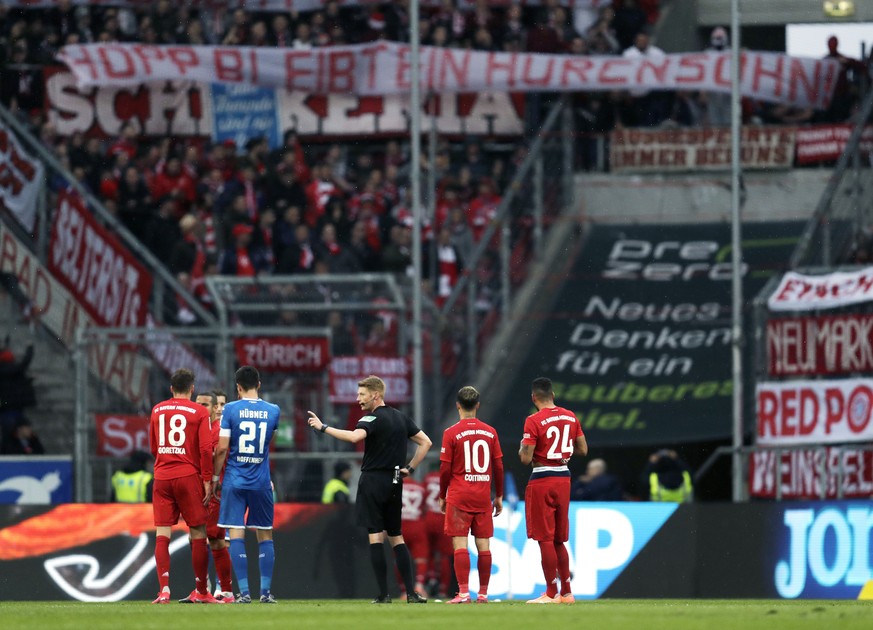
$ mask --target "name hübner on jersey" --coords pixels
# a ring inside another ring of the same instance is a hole
[[[472,474],[468,473],[464,475],[464,480],[470,482],[490,482],[491,480],[490,474]]]
[[[260,410],[241,409],[239,412],[239,418],[249,418],[268,419],[268,412],[265,410]]]
[[[263,462],[264,458],[262,457],[236,456],[235,461],[238,463],[244,463],[259,464]]]
[[[186,448],[182,447],[165,446],[158,448],[158,454],[167,454],[184,455],[187,453]]]

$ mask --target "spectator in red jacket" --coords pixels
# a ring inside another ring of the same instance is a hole
[[[478,242],[490,222],[495,218],[501,198],[495,191],[491,178],[482,178],[479,183],[477,196],[470,203],[468,214],[468,220],[472,230],[474,240]]]
[[[159,200],[167,196],[177,203],[177,212],[184,213],[196,199],[196,189],[194,181],[182,168],[181,161],[178,157],[173,156],[168,159],[163,168],[155,177],[152,184],[152,197]]]

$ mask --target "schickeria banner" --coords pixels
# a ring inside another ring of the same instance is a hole
[[[594,226],[586,244],[566,275],[551,312],[529,314],[544,321],[528,358],[522,364],[499,413],[494,416],[507,424],[497,427],[506,438],[519,433],[525,415],[531,412],[528,384],[538,375],[552,378],[558,403],[577,413],[590,444],[600,447],[676,443],[726,438],[732,432],[731,307],[731,237],[729,224],[649,225]],[[751,223],[743,226],[743,285],[747,304],[772,274],[780,272],[790,255],[803,224],[795,223]]]

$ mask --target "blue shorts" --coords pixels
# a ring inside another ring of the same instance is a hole
[[[273,495],[271,489],[243,489],[225,485],[221,492],[218,527],[229,528],[237,528],[272,529],[273,525],[274,509]]]

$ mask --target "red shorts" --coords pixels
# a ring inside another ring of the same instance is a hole
[[[198,474],[184,477],[164,480],[158,479],[154,481],[153,494],[153,508],[155,527],[172,526],[178,523],[180,514],[190,528],[204,525],[207,521],[207,510],[203,503],[204,493],[203,482]]]
[[[207,516],[206,527],[207,537],[211,540],[225,540],[225,529],[218,526],[219,513],[220,509],[220,502],[216,501],[214,499],[209,502],[207,509]]]
[[[525,509],[527,532],[528,538],[541,542],[553,541],[558,542],[566,542],[569,537],[569,527],[570,477],[544,477],[537,479],[533,479],[528,482],[525,493]]]
[[[429,556],[429,549],[426,525],[423,519],[418,521],[402,521],[402,535],[405,542],[413,559],[427,559]]]
[[[492,538],[494,530],[491,511],[481,512],[468,512],[448,503],[446,509],[444,531],[447,536],[454,537],[466,537],[470,532],[476,538]]]

